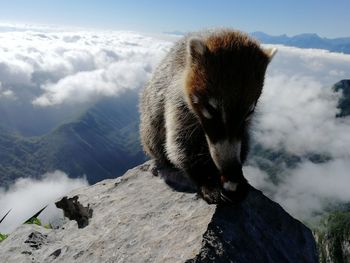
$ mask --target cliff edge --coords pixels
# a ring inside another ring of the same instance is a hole
[[[248,196],[241,204],[209,205],[199,197],[186,182],[179,174],[174,174],[170,171],[164,171],[160,177],[152,174],[153,163],[150,161],[129,171],[122,177],[102,181],[94,185],[76,190],[55,204],[63,210],[66,218],[62,226],[56,229],[48,229],[35,225],[22,225],[5,240],[0,245],[1,262],[85,262],[184,262],[188,263],[199,262],[233,262],[237,263],[266,262],[318,262],[315,242],[310,230],[283,210],[278,204],[270,200],[259,191],[252,188]]]

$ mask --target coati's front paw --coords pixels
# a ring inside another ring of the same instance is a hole
[[[218,188],[213,188],[205,186],[201,186],[199,191],[199,195],[209,204],[216,204],[220,203],[221,198],[220,197],[220,189]]]
[[[247,181],[245,181],[238,183],[228,181],[223,183],[220,195],[221,200],[224,202],[229,203],[238,203],[244,200],[247,195],[249,191],[249,185]]]

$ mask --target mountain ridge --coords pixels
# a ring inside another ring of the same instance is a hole
[[[250,35],[256,38],[263,43],[268,44],[280,44],[288,46],[292,46],[302,48],[311,48],[324,49],[328,50],[332,52],[338,52],[348,54],[350,54],[350,37],[334,38],[329,38],[321,37],[314,33],[306,33],[300,34],[293,36],[287,36],[286,34],[275,36],[264,33],[264,32],[257,31],[250,34]]]
[[[338,52],[348,54],[350,54],[350,37],[345,37],[331,38],[321,37],[315,33],[303,33],[292,36],[288,36],[287,34],[276,35],[272,35],[259,31],[255,31],[248,34],[265,44],[278,44],[302,48],[308,48],[323,49],[328,50],[332,52]],[[162,32],[165,34],[176,36],[182,36],[188,33],[186,32],[178,31],[173,31]]]
[[[117,176],[122,174],[131,167],[136,165],[146,159],[138,142],[138,120],[137,101],[138,95],[135,90],[120,97],[104,99],[88,110],[75,120],[61,125],[45,135],[37,137],[26,138],[10,132],[4,128],[0,130],[0,185],[7,186],[19,177],[32,177],[36,178],[45,173],[56,170],[60,170],[66,173],[71,177],[79,177],[85,175],[90,183],[94,183],[103,179]]]

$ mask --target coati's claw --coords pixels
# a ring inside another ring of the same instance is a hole
[[[205,186],[202,186],[200,189],[199,194],[202,198],[203,199],[209,204],[218,204],[220,201],[220,190],[216,188],[209,188]]]
[[[232,203],[232,200],[225,195],[226,194],[222,192],[220,193],[221,201],[223,201],[225,203]]]
[[[221,190],[220,196],[222,201],[226,203],[238,203],[244,200],[248,194],[249,190],[249,184],[245,182],[243,183],[241,183],[236,186],[235,191],[231,191],[227,190],[224,186]]]
[[[159,175],[159,171],[158,167],[155,166],[151,168],[151,172],[153,176],[158,176]]]

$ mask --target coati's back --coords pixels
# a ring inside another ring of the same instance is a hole
[[[151,78],[146,85],[141,97],[140,110],[141,121],[140,126],[140,130],[141,142],[146,153],[151,157],[161,162],[169,163],[166,155],[165,148],[166,133],[165,130],[165,99],[173,100],[173,104],[184,102],[184,96],[171,96],[175,93],[181,93],[183,89],[183,84],[185,70],[187,69],[188,53],[188,41],[194,37],[199,37],[204,38],[209,36],[210,32],[208,31],[190,33],[178,40],[166,55],[155,70]]]
[[[152,77],[146,85],[141,97],[140,110],[141,121],[140,126],[140,132],[141,142],[146,153],[152,158],[163,163],[168,163],[168,158],[166,157],[165,146],[166,135],[165,124],[165,101],[166,95],[170,88],[181,89],[181,85],[178,81],[186,68],[187,44],[188,36],[176,42],[172,48],[158,66],[154,72]],[[175,100],[174,103],[178,103]]]
[[[276,50],[265,50],[256,42],[241,32],[230,30],[217,30],[212,31],[193,33],[179,40],[169,52],[155,71],[151,79],[146,86],[141,99],[141,122],[140,127],[142,144],[146,153],[159,162],[172,165],[184,171],[197,183],[204,198],[210,202],[217,202],[217,197],[210,196],[214,189],[218,189],[222,196],[233,198],[233,193],[246,191],[247,183],[243,176],[242,165],[245,160],[248,150],[248,129],[251,117],[262,90],[266,68]]]

